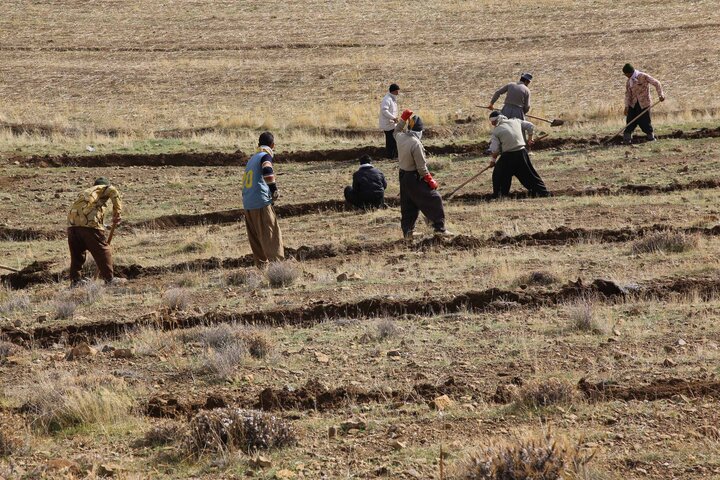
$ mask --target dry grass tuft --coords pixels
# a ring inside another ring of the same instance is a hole
[[[239,270],[227,274],[225,278],[225,284],[229,286],[246,286],[252,289],[257,288],[262,282],[262,278],[255,271]]]
[[[551,273],[544,271],[534,271],[527,274],[522,275],[518,277],[513,281],[513,285],[539,285],[544,286],[553,284],[559,282],[559,278]]]
[[[138,442],[140,446],[145,446],[150,447],[167,445],[175,443],[187,435],[187,430],[184,425],[176,422],[169,422],[154,426],[144,434],[142,440]]]
[[[516,405],[534,409],[554,405],[562,405],[571,404],[577,397],[577,392],[574,385],[570,382],[566,380],[557,378],[549,378],[542,380],[531,380],[520,387],[517,392]]]
[[[696,235],[688,234],[681,232],[664,231],[651,234],[640,239],[634,242],[632,246],[632,254],[653,253],[680,253],[692,250],[698,247],[700,238]]]
[[[17,311],[27,310],[31,304],[30,296],[24,292],[20,292],[8,291],[7,298],[0,306],[0,314],[6,314]]]
[[[607,322],[596,314],[592,301],[588,298],[583,298],[571,303],[567,307],[567,311],[570,329],[573,330],[598,334],[605,334],[609,329]]]
[[[204,253],[212,248],[212,244],[209,240],[203,241],[193,240],[183,244],[180,248],[179,251],[183,253]]]
[[[172,311],[183,311],[187,309],[191,302],[190,293],[187,289],[181,288],[171,288],[166,291],[163,296],[163,305]]]
[[[265,330],[257,328],[250,328],[240,331],[240,337],[251,356],[256,359],[263,359],[270,355],[274,349],[275,346],[273,340]]]
[[[134,331],[129,335],[129,339],[136,354],[142,356],[172,353],[179,350],[180,346],[175,335],[171,332],[165,332],[153,327],[147,327]]]
[[[214,326],[202,327],[197,327],[183,331],[179,333],[180,340],[184,343],[199,343],[206,347],[211,348],[218,349],[236,341],[236,328],[228,324],[219,324]]]
[[[379,340],[383,340],[396,337],[400,334],[400,330],[394,321],[390,319],[382,319],[377,322],[376,327],[377,333],[377,337]]]
[[[234,341],[216,349],[210,348],[206,355],[204,366],[209,371],[222,378],[230,378],[235,372],[237,368],[247,357],[248,351],[244,344],[238,341]]]
[[[548,434],[543,436],[526,435],[517,437],[511,441],[504,440],[489,443],[470,454],[456,465],[454,478],[460,480],[558,480],[570,478],[584,478],[586,465],[591,461],[594,454],[584,454],[579,447],[571,444],[563,438],[557,438]]]
[[[8,432],[0,431],[0,458],[12,455],[19,450],[20,442],[15,438],[9,435]]]
[[[56,319],[69,319],[73,317],[78,305],[74,300],[67,298],[60,298],[55,300],[54,304],[55,316]]]
[[[300,273],[294,264],[294,262],[273,262],[268,268],[266,275],[272,287],[284,287],[292,285],[300,275]]]
[[[0,364],[5,361],[6,358],[14,353],[18,347],[11,343],[4,340],[0,340]]]
[[[249,452],[258,449],[266,449],[279,448],[296,444],[297,440],[293,428],[286,422],[270,414],[258,411],[229,408],[200,412],[190,423],[190,432],[187,446],[191,453],[199,457],[206,453],[227,452],[238,450]]]
[[[124,419],[130,414],[134,401],[124,381],[113,376],[87,375],[80,375],[64,371],[54,371],[43,375],[32,385],[22,408],[29,416],[33,427],[44,432],[53,432],[68,428],[94,424],[111,424]]]

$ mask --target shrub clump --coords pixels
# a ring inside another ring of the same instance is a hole
[[[666,253],[682,253],[697,248],[699,243],[699,239],[697,235],[687,234],[683,232],[662,231],[648,235],[634,242],[632,249],[632,254],[653,253],[661,252]]]
[[[15,453],[19,448],[19,444],[20,442],[16,439],[10,436],[5,431],[0,431],[0,457],[4,457],[9,456]]]
[[[230,377],[234,372],[237,366],[240,365],[247,356],[248,351],[244,345],[237,341],[226,344],[217,349],[211,349],[207,352],[204,366],[213,373],[221,377],[226,378]]]
[[[516,404],[529,408],[537,408],[560,404],[571,404],[576,397],[577,393],[574,385],[569,381],[557,378],[550,378],[542,380],[532,380],[522,385],[518,390]]]
[[[276,288],[289,286],[293,284],[299,276],[300,273],[293,263],[289,262],[272,262],[267,270],[266,275],[271,286]]]
[[[297,444],[297,439],[294,430],[290,424],[270,414],[259,411],[230,408],[222,408],[209,411],[204,411],[195,416],[189,425],[188,448],[191,453],[199,457],[205,453],[226,452],[240,450],[248,453],[254,450],[278,448]]]
[[[163,296],[163,303],[170,311],[183,311],[187,309],[190,304],[190,294],[188,290],[183,288],[171,288],[166,291]]]
[[[230,272],[225,277],[225,284],[229,286],[245,286],[252,289],[256,288],[261,284],[262,280],[261,276],[256,273],[245,270],[240,270],[238,271]]]
[[[560,280],[554,274],[544,271],[534,271],[527,274],[519,276],[513,283],[515,285],[536,285],[545,286],[553,284],[558,282]]]
[[[543,436],[530,436],[518,437],[511,441],[503,441],[492,443],[482,447],[457,464],[455,477],[459,480],[557,480],[584,476],[586,465],[594,455],[581,452],[578,446],[573,446],[563,438],[555,438],[548,434]]]
[[[184,331],[180,334],[181,341],[184,343],[196,342],[201,344],[206,347],[217,349],[225,346],[236,341],[235,329],[230,324],[219,324],[214,326],[202,327],[195,328]]]
[[[17,347],[13,344],[4,340],[0,340],[0,365],[6,360],[8,356],[12,355],[16,351]]]

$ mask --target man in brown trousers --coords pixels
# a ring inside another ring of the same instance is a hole
[[[279,196],[274,174],[273,163],[274,136],[269,132],[263,132],[260,136],[257,152],[248,161],[243,178],[243,204],[246,227],[249,241],[253,253],[255,266],[261,269],[267,268],[269,262],[280,261],[284,259],[284,249],[281,233],[273,207],[273,203]]]
[[[118,190],[106,178],[102,177],[95,180],[94,185],[81,193],[73,204],[68,215],[68,241],[71,259],[70,272],[71,288],[81,283],[81,271],[86,259],[86,252],[89,251],[96,263],[100,277],[107,283],[113,285],[123,283],[126,279],[114,278],[111,249],[106,240],[105,234],[104,218],[108,200],[112,202],[113,208],[113,224],[117,225],[121,221],[122,204]]]

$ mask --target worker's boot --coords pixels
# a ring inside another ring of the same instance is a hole
[[[653,142],[657,140],[653,133],[650,133],[649,135],[648,133],[646,138],[648,142]]]
[[[624,133],[622,143],[626,145],[630,145],[632,142],[632,134],[630,133]]]
[[[433,233],[437,236],[446,237],[454,237],[456,234],[445,229],[441,230],[437,230]]]

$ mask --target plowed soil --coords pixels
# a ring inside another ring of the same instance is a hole
[[[578,387],[588,399],[605,401],[616,400],[633,401],[631,400],[650,401],[673,398],[680,395],[692,398],[706,396],[720,398],[720,381],[696,380],[690,380],[675,378],[655,380],[645,385],[624,385],[613,382],[590,383],[584,378],[579,381]]]
[[[26,158],[16,157],[11,159],[29,167],[61,167],[74,166],[78,167],[145,166],[236,166],[243,165],[249,157],[246,153],[239,151],[233,153],[223,153],[219,152],[205,153],[145,154],[122,154],[67,156],[34,156]],[[274,161],[281,163],[305,163],[322,161],[339,162],[354,160],[365,154],[375,157],[382,157],[384,148],[368,146],[345,149],[316,150],[278,153]],[[542,150],[601,146],[609,137],[545,138],[533,145],[533,150]],[[425,150],[432,155],[454,154],[459,155],[480,154],[488,148],[488,141],[469,144],[426,145]],[[715,138],[720,136],[720,127],[686,131],[679,130],[667,135],[661,135],[657,138],[690,139]],[[616,137],[612,143],[619,144],[622,138]]]
[[[510,303],[528,307],[557,304],[571,299],[596,296],[600,299],[624,298],[630,295],[637,297],[649,297],[660,300],[679,294],[692,294],[704,299],[710,299],[720,291],[720,277],[711,277],[662,279],[642,285],[622,286],[606,279],[597,279],[588,284],[579,279],[575,282],[569,282],[557,290],[540,289],[508,290],[493,288],[480,291],[470,291],[451,296],[432,297],[404,300],[395,300],[387,298],[370,298],[350,303],[333,303],[322,300],[303,307],[296,308],[238,312],[210,312],[206,314],[183,316],[177,313],[157,312],[140,318],[115,322],[111,321],[91,322],[74,325],[39,327],[29,330],[13,327],[3,327],[0,334],[12,342],[24,345],[35,344],[47,347],[65,338],[71,344],[84,341],[90,343],[105,338],[115,338],[139,326],[152,325],[165,330],[189,328],[197,326],[233,322],[244,324],[277,326],[281,325],[310,326],[329,319],[348,318],[370,318],[382,316],[398,316],[408,314],[431,316],[446,312],[494,310],[499,302],[503,305]]]

